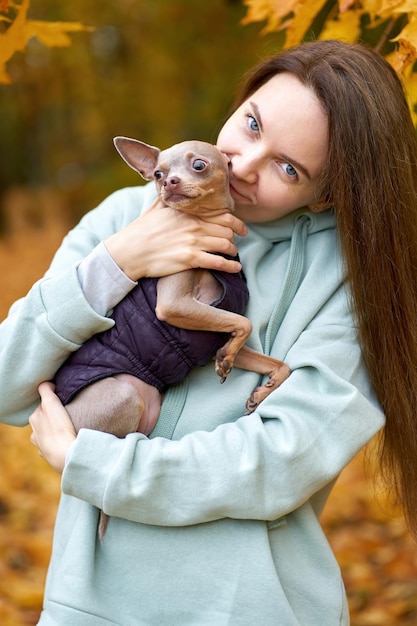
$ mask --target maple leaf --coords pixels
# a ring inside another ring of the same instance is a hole
[[[417,72],[409,72],[408,75],[403,78],[404,88],[406,92],[408,99],[412,117],[415,125],[417,122],[417,114],[415,110],[415,104],[417,101]]]
[[[402,30],[397,37],[394,38],[390,41],[397,41],[404,45],[404,42],[408,42],[414,49],[417,49],[417,16],[411,15],[407,24]]]
[[[303,37],[307,32],[315,17],[321,10],[326,3],[326,0],[318,0],[314,3],[309,0],[299,0],[294,11],[294,17],[288,21],[288,25],[286,35],[286,46],[290,47],[300,42]]]
[[[373,21],[377,18],[380,20],[385,18],[391,16],[392,12],[390,7],[384,9],[383,6],[384,3],[383,0],[362,0],[362,14],[369,14],[369,15]],[[398,0],[396,1],[402,1]]]
[[[92,30],[92,27],[87,27],[79,23],[71,22],[51,22],[28,20],[25,25],[25,29],[26,39],[28,40],[32,37],[36,37],[40,42],[49,47],[63,47],[71,45],[71,39],[67,33],[70,32],[76,32],[88,30]]]
[[[284,18],[296,10],[301,0],[244,0],[244,4],[249,8],[246,16],[240,21],[244,25],[254,22],[263,21],[268,21],[266,26],[261,33],[265,34],[269,32],[282,30],[286,28],[287,22],[283,22]]]
[[[320,11],[326,2],[326,0],[316,0],[314,3],[309,0],[244,0],[244,4],[248,7],[247,15],[241,21],[242,25],[257,21],[267,21],[267,24],[260,34],[265,34],[274,31],[286,30],[286,46],[290,46],[299,42],[310,26],[314,18]]]
[[[400,35],[397,39],[399,45],[397,49],[393,54],[390,60],[391,64],[399,75],[404,78],[407,72],[407,70],[411,70],[413,64],[417,57],[417,49],[409,40],[403,39]]]
[[[398,13],[406,13],[413,12],[417,11],[417,0],[382,0],[381,5],[381,12]]]
[[[319,39],[323,40],[330,39],[341,39],[354,43],[358,38],[360,34],[360,25],[362,12],[358,10],[350,10],[342,13],[332,20],[326,22],[322,31],[321,31]]]
[[[346,12],[347,10],[355,5],[355,0],[339,0],[338,2],[339,8],[339,12],[342,13]]]
[[[0,83],[7,84],[11,82],[10,78],[6,70],[6,64],[16,52],[24,50],[29,40],[34,36],[45,45],[49,47],[58,46],[70,46],[71,40],[67,33],[79,31],[92,30],[92,28],[76,22],[47,22],[27,19],[27,13],[29,8],[30,0],[23,0],[20,6],[9,2],[7,4],[19,9],[14,20],[6,31],[0,34]],[[5,4],[5,0],[1,0],[2,4]],[[0,18],[7,22],[7,18]]]

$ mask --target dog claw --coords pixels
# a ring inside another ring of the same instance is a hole
[[[275,388],[280,386],[291,373],[289,368],[286,366],[277,373],[271,373],[267,381],[263,385],[256,387],[246,402],[246,411],[245,415],[249,415],[255,411],[261,403],[266,398],[273,392]]]
[[[223,360],[221,361],[216,361],[215,369],[216,373],[220,378],[220,384],[224,383],[226,379],[232,368],[230,364],[227,360]]]
[[[246,410],[244,414],[245,415],[249,415],[257,408],[259,403],[249,398],[247,402],[246,403]]]

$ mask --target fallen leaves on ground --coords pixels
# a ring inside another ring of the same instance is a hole
[[[359,454],[345,469],[335,487],[322,517],[323,524],[341,567],[348,594],[352,626],[415,626],[417,622],[417,546],[410,537],[399,512],[393,511],[381,497],[376,498],[372,479],[365,476],[363,468],[363,455]],[[0,458],[0,625],[5,626],[32,626],[37,623],[41,607],[46,571],[50,553],[54,520],[59,496],[60,478],[39,456],[29,441],[30,430],[0,426],[0,440],[2,452]],[[28,204],[26,194],[15,193],[6,212],[13,217],[14,228],[7,238],[0,239],[0,291],[2,295],[0,306],[1,319],[5,317],[10,304],[25,293],[46,268],[67,227],[56,215],[49,213],[42,228],[37,228],[25,219]],[[50,198],[50,207],[60,206],[55,198]],[[25,198],[26,210],[19,209]],[[43,196],[43,205],[48,206],[47,198]],[[323,625],[327,626],[323,615]]]

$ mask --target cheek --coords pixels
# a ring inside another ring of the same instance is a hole
[[[275,177],[266,175],[267,176],[262,176],[262,179],[258,179],[258,183],[257,198],[259,203],[266,207],[273,207],[294,197],[294,195],[288,187]]]
[[[279,174],[274,166],[269,172],[264,172],[258,188],[259,198],[265,205],[274,206],[278,202],[286,207],[296,209],[313,203],[316,198],[316,183],[311,182],[307,185],[285,182]]]
[[[310,198],[310,195],[298,192],[294,187],[278,182],[272,185],[270,180],[264,182],[263,186],[258,188],[258,193],[257,197],[259,208],[270,212],[271,218],[278,217],[291,211],[296,210],[306,205],[306,197]]]

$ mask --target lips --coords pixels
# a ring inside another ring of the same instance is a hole
[[[230,181],[229,186],[231,195],[235,200],[240,201],[253,202],[251,198],[246,194],[241,192],[235,185],[234,181]]]

